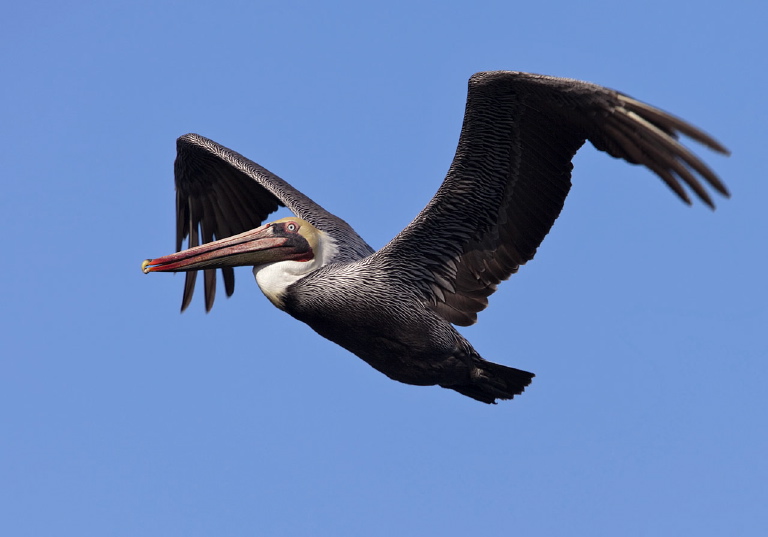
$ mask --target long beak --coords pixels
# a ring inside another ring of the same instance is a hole
[[[297,234],[288,236],[275,234],[277,226],[267,225],[230,237],[198,246],[170,255],[154,259],[147,259],[142,264],[142,270],[145,274],[151,272],[182,272],[207,268],[217,268],[250,265],[254,266],[284,260],[306,260],[312,256],[311,248],[304,238]]]

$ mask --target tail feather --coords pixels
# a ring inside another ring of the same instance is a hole
[[[495,404],[497,399],[508,400],[522,393],[531,382],[535,374],[528,372],[483,360],[476,362],[477,367],[473,372],[470,381],[465,384],[458,385],[444,386],[479,401],[489,404]]]

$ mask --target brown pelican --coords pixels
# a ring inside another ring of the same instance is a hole
[[[586,140],[612,156],[651,169],[686,203],[691,203],[683,183],[713,209],[713,202],[697,176],[725,197],[729,195],[725,186],[708,167],[676,140],[681,133],[721,153],[729,153],[720,143],[690,124],[621,93],[591,83],[524,73],[503,71],[478,73],[470,78],[465,115],[456,154],[445,179],[433,198],[408,226],[379,251],[374,251],[346,222],[328,212],[274,174],[237,153],[199,135],[189,134],[178,139],[175,172],[177,215],[176,254],[144,261],[143,272],[187,271],[181,311],[191,303],[197,269],[203,269],[206,310],[214,305],[215,269],[221,269],[227,296],[234,292],[233,266],[252,266],[257,284],[273,304],[393,379],[413,385],[438,385],[486,403],[512,398],[529,385],[534,374],[484,360],[452,325],[472,325],[499,283],[532,258],[560,212],[571,185],[572,157]],[[262,225],[264,219],[282,205],[297,215]],[[179,252],[187,236],[189,249]]]

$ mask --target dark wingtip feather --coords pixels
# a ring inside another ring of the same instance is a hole
[[[713,171],[676,139],[678,133],[685,134],[717,150],[720,146],[712,139],[691,125],[677,118],[650,106],[620,95],[624,108],[617,108],[611,117],[616,120],[615,129],[609,130],[614,134],[625,129],[638,140],[642,142],[637,148],[641,151],[639,161],[657,174],[685,201],[691,204],[678,179],[688,186],[704,204],[714,209],[715,205],[706,189],[692,172],[698,173],[702,179],[718,192],[727,196],[727,189]],[[623,148],[629,144],[624,143],[622,134],[622,139],[617,140]],[[637,160],[637,153],[633,153],[632,158]]]
[[[193,296],[197,273],[197,271],[190,271],[185,273],[185,281],[181,309],[182,314],[187,308],[190,304]]]
[[[235,289],[235,285],[234,272],[232,267],[223,267],[221,270],[224,281],[226,296],[230,298],[233,294]]]
[[[619,93],[619,98],[627,109],[635,112],[649,119],[655,123],[659,123],[672,128],[719,153],[729,156],[732,153],[724,146],[707,133],[685,121],[669,113],[632,98],[624,94]]]
[[[210,312],[214,304],[216,291],[216,269],[206,269],[204,272],[204,286],[205,304],[206,312]]]

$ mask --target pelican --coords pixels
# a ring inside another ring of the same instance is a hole
[[[202,136],[191,133],[178,138],[175,164],[177,253],[144,261],[143,272],[186,272],[181,310],[186,309],[192,299],[197,271],[203,269],[206,311],[214,305],[217,269],[221,269],[227,296],[234,292],[234,266],[252,266],[256,282],[271,303],[354,354],[392,379],[412,385],[438,385],[488,404],[521,394],[535,374],[485,360],[454,327],[472,325],[496,288],[532,258],[561,211],[571,185],[572,157],[587,140],[613,157],[644,166],[657,175],[684,203],[692,204],[686,187],[713,210],[713,201],[702,182],[727,198],[730,193],[712,170],[676,140],[682,134],[722,154],[729,151],[711,137],[685,121],[614,90],[587,82],[519,72],[480,72],[470,77],[465,114],[455,157],[438,192],[409,225],[376,252],[346,223],[269,171],[241,155]],[[284,206],[295,215],[264,224],[269,214]],[[188,249],[180,250],[186,237]]]

